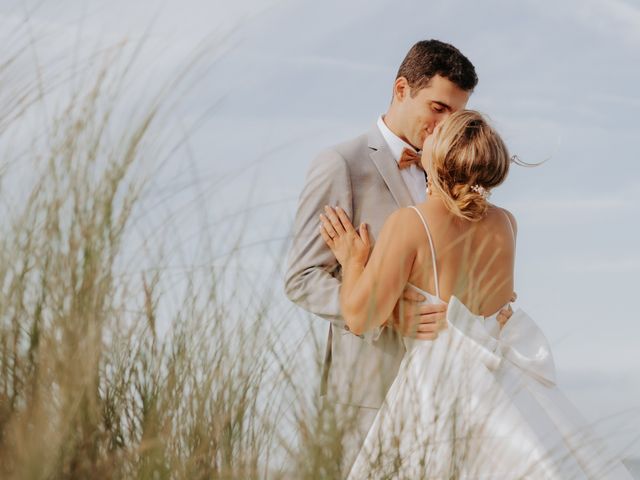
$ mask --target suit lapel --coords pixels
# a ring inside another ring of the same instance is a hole
[[[393,157],[384,138],[376,125],[368,134],[369,155],[386,184],[399,207],[405,207],[414,204],[409,190],[401,175],[396,161]]]

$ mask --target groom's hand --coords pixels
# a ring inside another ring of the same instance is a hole
[[[511,317],[513,313],[513,311],[510,304],[504,308],[500,311],[496,318],[496,319],[500,325],[500,328],[504,327],[505,325]],[[517,298],[517,293],[513,292],[510,302],[515,302]]]
[[[394,308],[391,320],[391,326],[398,331],[401,335],[414,337],[421,340],[433,340],[437,338],[439,331],[443,330],[446,326],[446,304],[419,304],[425,300],[424,296],[409,287],[408,286]]]

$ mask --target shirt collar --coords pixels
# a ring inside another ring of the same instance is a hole
[[[394,133],[393,133],[385,123],[382,114],[378,119],[377,124],[378,128],[389,147],[391,153],[395,160],[399,163],[403,150],[407,148],[415,151],[415,148],[400,138]]]

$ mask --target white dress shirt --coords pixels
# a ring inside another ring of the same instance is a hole
[[[424,171],[415,165],[411,165],[410,167],[400,170],[401,175],[413,199],[415,204],[421,203],[426,200],[426,184]],[[382,135],[389,147],[390,151],[396,162],[399,162],[403,151],[406,148],[415,151],[415,148],[401,139],[389,129],[385,123],[382,114],[377,121],[377,125]]]

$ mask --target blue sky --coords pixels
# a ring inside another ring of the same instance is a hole
[[[181,95],[170,124],[171,135],[200,121],[189,142],[190,169],[185,170],[186,152],[180,149],[158,175],[156,188],[173,192],[162,205],[177,214],[181,240],[198,238],[198,224],[192,211],[195,195],[181,187],[196,172],[204,193],[197,199],[206,206],[211,223],[226,229],[225,217],[248,207],[252,240],[246,250],[246,271],[265,269],[265,256],[272,260],[286,238],[308,163],[319,150],[367,130],[388,105],[395,72],[406,51],[417,39],[438,38],[454,44],[473,61],[481,80],[468,105],[489,115],[513,151],[526,161],[550,160],[536,169],[513,168],[508,181],[493,194],[493,201],[513,211],[519,222],[517,289],[520,304],[542,325],[552,343],[561,380],[568,394],[591,419],[635,407],[631,424],[640,432],[640,315],[636,306],[640,269],[640,165],[637,144],[640,127],[640,3],[631,0],[497,1],[342,1],[304,2],[298,0],[225,2],[197,1],[48,1],[40,2],[0,0],[0,22],[4,29],[21,24],[28,12],[33,33],[48,31],[51,39],[37,44],[38,61],[46,67],[55,59],[65,59],[81,37],[81,50],[111,44],[123,38],[147,38],[138,76],[146,80],[131,85],[131,99],[143,98],[147,86],[173,74],[207,37],[210,67],[199,72],[199,81]],[[32,64],[25,60],[24,74],[33,73]]]

